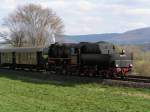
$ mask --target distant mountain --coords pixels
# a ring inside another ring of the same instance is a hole
[[[109,33],[107,34],[96,34],[82,35],[76,35],[70,36],[72,35],[66,35],[64,36],[66,41],[69,42],[81,42],[85,41],[90,42],[96,42],[101,40],[106,41],[113,40],[113,38],[118,36],[121,34],[117,33]]]
[[[143,28],[130,31],[128,31],[124,33],[119,36],[116,37],[116,39],[119,43],[130,44],[139,44],[150,43],[150,27],[146,28]]]
[[[141,44],[150,43],[150,27],[146,28],[143,28],[129,31],[122,33],[111,33],[101,34],[97,34],[81,35],[64,35],[65,41],[68,42],[80,42],[84,41],[89,42],[104,41],[107,41],[120,44]]]

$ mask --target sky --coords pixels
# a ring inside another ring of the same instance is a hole
[[[21,6],[32,3],[40,5],[44,8],[49,8],[53,10],[60,17],[64,23],[65,27],[65,31],[64,33],[68,35],[80,35],[91,34],[112,33],[121,33],[129,30],[141,28],[150,26],[150,0],[2,0],[0,6],[0,25],[1,23],[0,31],[5,31],[3,30],[7,29],[2,26],[3,20],[10,14],[19,6]]]

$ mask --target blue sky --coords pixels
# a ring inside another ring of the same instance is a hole
[[[65,25],[65,34],[77,35],[78,34],[96,34],[105,33],[118,32],[116,33],[124,32],[128,30],[145,27],[149,27],[150,25],[150,0],[2,0],[0,6],[0,21],[1,25],[3,23],[3,19],[9,14],[14,11],[17,6],[32,3],[39,4],[43,6],[41,7],[47,7],[53,9],[56,13],[57,15],[61,17]],[[5,28],[1,26],[0,31],[6,30],[5,29]]]

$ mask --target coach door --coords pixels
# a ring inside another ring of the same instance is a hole
[[[75,48],[71,48],[71,63],[72,65],[76,65],[77,63],[77,49]]]

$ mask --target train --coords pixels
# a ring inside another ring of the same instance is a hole
[[[125,50],[119,51],[117,48],[117,46],[109,42],[103,41],[99,41],[101,42],[95,42],[91,43],[91,42],[69,43],[56,43],[52,44],[48,47],[26,48],[6,48],[0,49],[0,67],[7,67],[11,69],[23,68],[34,69],[40,70],[41,69],[48,71],[54,72],[58,74],[69,75],[92,76],[100,76],[106,78],[110,78],[119,77],[123,78],[127,77],[130,72],[132,71],[133,65],[133,53],[126,52]]]

